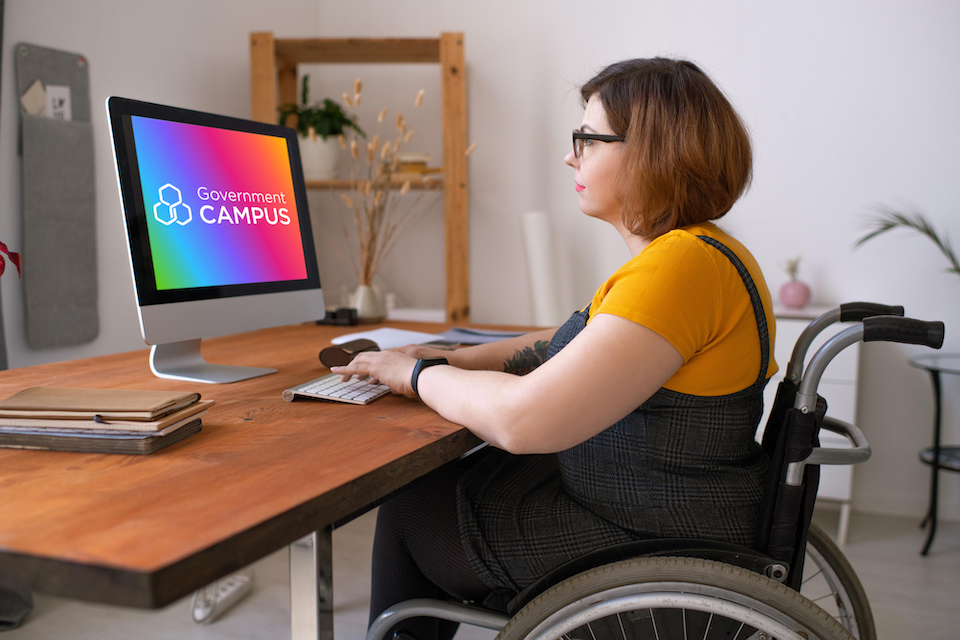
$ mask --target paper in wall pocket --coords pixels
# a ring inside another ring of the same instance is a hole
[[[61,120],[68,121],[72,120],[71,90],[69,86],[59,85],[47,85],[45,95],[46,100],[45,107],[45,117]]]
[[[21,104],[26,114],[41,117],[45,116],[46,104],[46,91],[40,79],[36,79],[33,83],[21,96]]]

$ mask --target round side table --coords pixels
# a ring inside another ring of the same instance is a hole
[[[930,525],[927,539],[920,555],[927,555],[935,534],[937,521],[938,485],[939,470],[944,470],[960,472],[960,446],[941,446],[941,387],[940,378],[941,374],[949,374],[960,375],[960,354],[930,354],[914,357],[909,360],[909,365],[929,371],[934,392],[934,413],[933,446],[920,452],[920,460],[931,466],[931,490],[929,507],[921,526]]]

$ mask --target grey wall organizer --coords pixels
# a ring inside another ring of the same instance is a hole
[[[23,219],[22,272],[27,343],[31,348],[40,349],[75,345],[92,341],[99,333],[94,159],[89,84],[89,63],[82,55],[21,43],[15,49],[17,84],[21,102],[22,200]]]

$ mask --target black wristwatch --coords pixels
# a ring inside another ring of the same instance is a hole
[[[416,364],[412,372],[411,383],[412,389],[415,395],[419,398],[418,385],[418,380],[419,376],[423,370],[429,367],[439,365],[448,365],[449,363],[447,359],[443,358],[433,358],[429,359],[419,359]]]

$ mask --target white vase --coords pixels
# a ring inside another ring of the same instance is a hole
[[[339,165],[340,149],[338,139],[332,135],[325,140],[317,135],[314,140],[309,137],[298,137],[302,168],[305,180],[311,181],[320,180],[333,180],[339,177]]]
[[[360,323],[373,323],[380,322],[386,317],[386,312],[378,294],[374,288],[368,285],[359,285],[353,297],[353,305],[357,312],[357,318]]]

